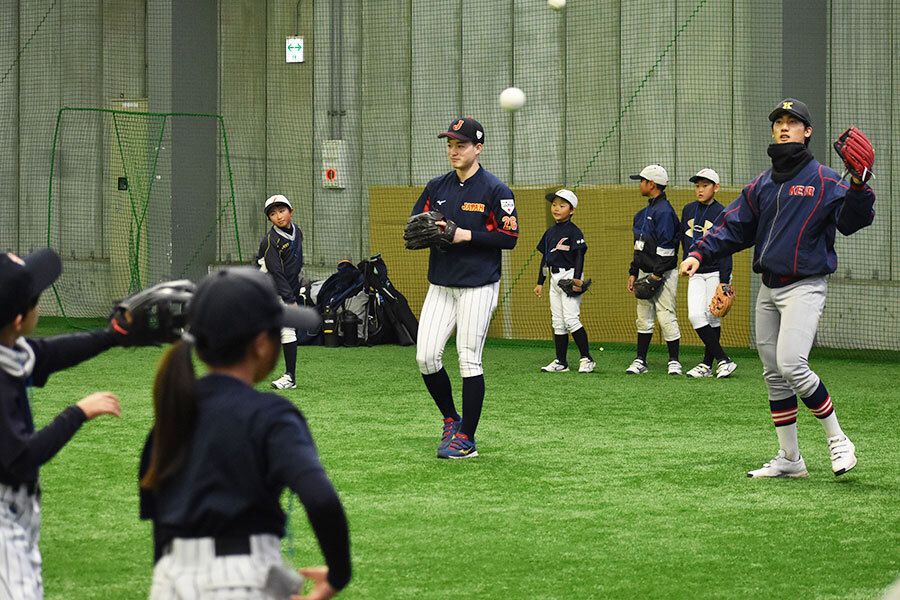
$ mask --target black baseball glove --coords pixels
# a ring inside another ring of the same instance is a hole
[[[147,346],[173,342],[179,338],[186,323],[186,306],[195,291],[195,285],[187,279],[162,282],[119,301],[113,308],[110,317],[110,329],[117,334],[119,346]]]
[[[587,291],[591,285],[592,281],[590,278],[582,280],[582,284],[580,286],[576,285],[573,279],[567,279],[560,279],[558,283],[559,287],[569,296],[572,297],[580,295]],[[575,290],[576,287],[580,289]]]
[[[433,247],[438,248],[447,248],[452,244],[457,225],[438,211],[429,211],[411,216],[405,225],[404,238],[407,249],[413,250]],[[442,228],[435,223],[439,221],[446,221],[446,226]]]
[[[663,278],[657,279],[651,275],[647,275],[637,280],[633,284],[635,297],[641,299],[652,299],[663,286],[665,281]]]

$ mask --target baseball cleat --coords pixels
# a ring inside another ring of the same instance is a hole
[[[857,463],[854,444],[845,436],[838,436],[827,439],[830,451],[833,471],[835,476],[840,476],[855,467]]]
[[[461,420],[454,420],[451,416],[443,420],[443,428],[441,441],[438,447],[438,455],[448,447],[455,434],[458,432],[461,424]]]
[[[692,378],[709,378],[713,377],[712,370],[710,366],[704,363],[700,363],[695,367],[689,370],[686,374],[687,377]]]
[[[287,389],[296,388],[296,384],[294,378],[290,374],[286,373],[279,378],[271,382],[272,387],[276,389]]]
[[[726,378],[730,376],[736,369],[737,365],[734,361],[730,360],[725,360],[727,361],[721,362],[717,365],[716,374],[716,378]]]
[[[457,433],[453,438],[447,448],[438,452],[438,458],[451,459],[457,459],[470,458],[478,456],[475,442],[470,440],[466,434],[462,433]]]
[[[682,375],[683,372],[681,363],[677,360],[668,360],[668,375]]]
[[[541,372],[568,372],[569,370],[568,365],[560,362],[555,358],[551,363],[541,368]]]
[[[624,371],[628,374],[644,374],[648,372],[648,369],[645,362],[641,358],[636,358],[629,367]]]
[[[592,373],[596,365],[595,361],[590,358],[586,357],[582,357],[580,360],[579,373]]]
[[[808,473],[802,456],[795,461],[791,461],[786,458],[785,450],[780,449],[776,456],[770,461],[765,463],[760,469],[752,470],[747,473],[747,477],[752,478],[778,478],[782,477],[793,478],[806,477]]]

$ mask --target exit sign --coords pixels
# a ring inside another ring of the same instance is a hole
[[[286,38],[286,63],[300,63],[304,62],[304,42],[303,38]]]

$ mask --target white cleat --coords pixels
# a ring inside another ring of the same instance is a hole
[[[700,363],[695,367],[689,370],[686,374],[687,377],[692,378],[709,378],[713,377],[712,370],[710,366],[704,363]]]
[[[643,360],[637,357],[632,363],[626,370],[626,374],[644,374],[648,372],[648,368]]]
[[[773,478],[786,477],[795,478],[809,476],[802,456],[795,461],[791,461],[786,458],[786,454],[784,450],[780,449],[776,456],[769,462],[764,463],[762,468],[747,472],[747,477],[752,478]]]
[[[551,363],[541,368],[541,372],[568,372],[569,370],[568,365],[561,363],[555,358]]]
[[[591,360],[592,359],[585,357],[580,358],[580,363],[578,373],[592,373],[596,365],[595,361]]]
[[[726,378],[730,376],[737,368],[737,364],[731,360],[721,362],[717,365],[716,374],[716,378]]]
[[[854,444],[845,436],[836,436],[838,437],[828,438],[828,443],[830,451],[833,471],[835,476],[840,476],[855,467],[857,463]]]
[[[683,372],[681,363],[677,360],[668,360],[668,375],[682,375]]]
[[[279,378],[271,382],[272,387],[276,389],[289,389],[296,388],[296,384],[293,378],[287,373],[285,373]]]

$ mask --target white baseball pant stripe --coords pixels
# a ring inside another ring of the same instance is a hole
[[[250,536],[250,555],[215,556],[214,538],[177,538],[172,541],[171,552],[166,554],[156,563],[149,598],[153,600],[271,600],[271,596],[263,591],[269,568],[274,565],[282,565],[280,540],[276,535],[261,534]]]
[[[827,279],[823,276],[806,278],[782,288],[770,288],[763,284],[760,288],[756,306],[756,335],[758,352],[764,367],[763,373],[771,401],[782,400],[796,394],[801,398],[809,397],[818,387],[820,379],[809,367],[808,358],[817,330],[818,323],[824,308],[827,292]]]
[[[719,317],[714,316],[709,310],[710,303],[720,282],[719,271],[705,273],[696,273],[688,279],[688,305],[689,319],[694,329],[699,329],[705,326],[720,327],[721,322]]]
[[[0,600],[38,600],[43,599],[42,560],[38,545],[41,516],[39,496],[29,495],[23,485],[15,488],[0,483]]]
[[[465,378],[483,374],[482,354],[492,314],[497,305],[499,292],[499,281],[484,286],[468,288],[430,285],[421,312],[418,332],[416,358],[421,373],[426,375],[438,372],[443,367],[442,358],[445,345],[456,327],[456,342],[459,359],[460,375]]]
[[[564,335],[570,332],[576,331],[582,327],[580,319],[580,307],[583,296],[579,295],[571,297],[566,294],[559,285],[560,280],[574,278],[574,267],[554,273],[551,270],[549,291],[551,314],[551,323],[555,335]]]
[[[666,342],[680,339],[680,330],[678,325],[676,311],[677,277],[677,268],[665,272],[664,277],[665,283],[653,299],[637,299],[637,317],[636,322],[637,332],[642,334],[653,333],[654,323],[658,318],[661,331]],[[638,279],[650,274],[640,270]]]

